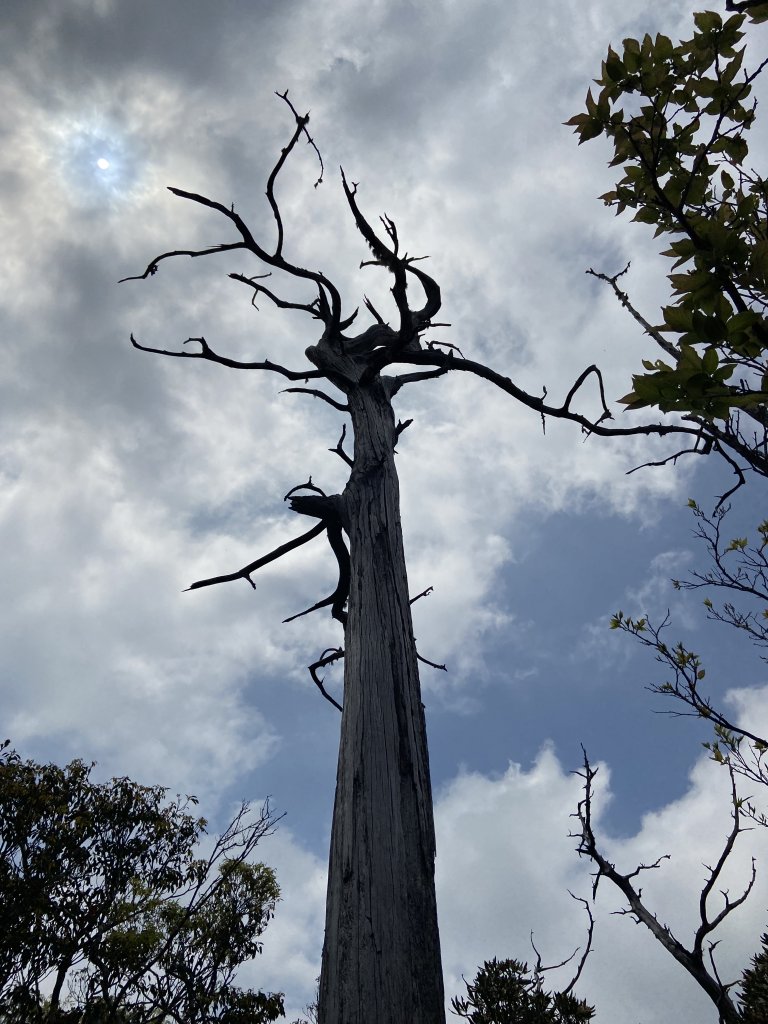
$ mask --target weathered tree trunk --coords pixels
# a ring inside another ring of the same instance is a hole
[[[342,497],[342,515],[349,538],[351,571],[346,639],[343,715],[332,831],[325,933],[319,1001],[319,1024],[444,1024],[445,1013],[434,882],[435,841],[425,722],[419,682],[401,530],[398,481],[394,460],[395,425],[386,380],[378,379],[347,391],[355,438],[354,467]]]
[[[310,480],[287,493],[292,510],[320,520],[318,525],[236,571],[194,582],[189,590],[241,579],[253,584],[251,573],[325,532],[340,569],[336,592],[306,611],[331,606],[331,615],[345,626],[345,644],[310,666],[313,679],[332,704],[315,669],[345,657],[344,702],[330,856],[325,935],[318,1010],[320,1024],[445,1024],[445,1013],[434,881],[435,841],[427,744],[403,548],[394,446],[397,434],[390,400],[403,384],[444,375],[450,368],[441,364],[395,377],[381,377],[385,368],[424,354],[422,339],[441,307],[440,287],[405,254],[400,255],[396,226],[387,216],[381,217],[386,241],[378,236],[356,205],[356,186],[341,175],[344,191],[358,230],[375,257],[360,264],[381,266],[394,277],[391,291],[397,311],[397,327],[390,327],[366,297],[365,306],[376,321],[357,335],[347,334],[359,310],[344,318],[340,292],[325,275],[288,262],[283,255],[284,228],[273,186],[287,158],[303,135],[321,156],[307,129],[309,115],[300,116],[285,92],[282,96],[295,118],[295,131],[274,166],[265,191],[277,226],[274,251],[262,248],[233,207],[172,187],[172,193],[218,211],[234,225],[241,240],[200,251],[175,250],[156,256],[140,277],[154,276],[161,261],[182,254],[197,256],[228,250],[247,250],[268,267],[315,286],[317,293],[311,302],[286,301],[261,282],[264,276],[229,275],[279,307],[302,310],[324,326],[319,341],[305,350],[312,368],[294,371],[268,360],[243,362],[216,354],[203,336],[193,339],[200,349],[173,352],[132,343],[141,350],[213,361],[227,366],[272,371],[294,382],[326,380],[347,396],[347,405],[313,387],[297,386],[286,390],[308,393],[351,415],[355,448],[351,476],[342,494],[328,496]],[[424,292],[424,306],[413,310],[408,304],[408,281]],[[348,462],[341,437],[336,451]],[[340,534],[347,530],[349,553]]]

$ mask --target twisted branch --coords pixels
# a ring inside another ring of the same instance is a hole
[[[736,799],[734,775],[731,769],[733,801],[732,819],[733,825],[714,868],[708,868],[709,874],[700,894],[700,924],[695,933],[693,948],[688,950],[657,917],[648,910],[642,900],[642,890],[636,888],[632,881],[643,871],[658,869],[663,860],[670,858],[665,854],[652,864],[641,864],[629,873],[622,874],[599,850],[592,824],[592,784],[598,770],[589,763],[586,752],[583,747],[583,771],[574,772],[584,780],[584,795],[572,816],[579,820],[580,832],[570,834],[578,839],[577,852],[580,856],[587,856],[597,867],[593,884],[593,899],[596,894],[600,879],[605,877],[622,892],[630,906],[616,913],[631,915],[637,922],[646,925],[656,939],[683,967],[708,995],[718,1009],[721,1021],[727,1024],[736,1024],[740,1019],[740,1015],[729,994],[730,984],[723,984],[715,971],[710,972],[705,964],[703,950],[704,940],[739,906],[745,901],[752,889],[755,879],[755,868],[753,862],[751,879],[742,894],[735,900],[730,900],[727,892],[723,893],[725,902],[721,911],[710,921],[708,914],[708,899],[742,829],[740,818],[740,802]],[[709,952],[711,957],[715,944],[711,942]]]
[[[317,677],[317,670],[345,657],[345,651],[341,648],[334,649],[330,648],[325,650],[319,659],[308,667],[311,677],[323,696],[328,701],[342,713],[343,707],[332,697],[327,692],[324,687],[324,680]]]
[[[474,360],[457,357],[452,352],[446,353],[433,349],[427,351],[403,353],[397,361],[415,365],[435,365],[448,371],[459,370],[471,373],[488,381],[527,407],[542,415],[557,419],[566,419],[579,424],[585,433],[601,436],[622,436],[645,435],[665,436],[673,434],[686,434],[696,438],[703,434],[702,426],[690,427],[681,424],[647,424],[623,428],[603,426],[603,422],[613,417],[605,402],[601,372],[597,366],[592,365],[583,371],[560,406],[547,405],[544,399],[531,394],[514,384],[511,379]],[[573,411],[570,406],[577,391],[592,373],[599,378],[603,410],[599,418],[594,422],[581,414]]]

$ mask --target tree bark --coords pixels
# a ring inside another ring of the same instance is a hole
[[[325,933],[319,999],[319,1024],[445,1024],[444,999],[434,883],[435,840],[424,709],[422,705],[401,530],[398,481],[394,459],[395,426],[387,380],[378,377],[369,383],[352,385],[347,392],[355,439],[354,466],[341,500],[344,525],[349,537],[351,574],[345,648],[344,703],[331,841]]]

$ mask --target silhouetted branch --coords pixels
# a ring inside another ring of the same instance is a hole
[[[725,905],[712,921],[709,920],[707,903],[724,864],[731,853],[737,836],[742,830],[740,822],[739,803],[735,798],[735,783],[731,772],[734,800],[732,813],[733,825],[716,865],[710,870],[700,896],[700,924],[695,934],[693,949],[687,949],[657,917],[648,910],[642,900],[642,891],[636,888],[631,881],[643,871],[656,869],[670,855],[664,855],[651,865],[641,864],[629,873],[623,874],[602,854],[598,847],[592,824],[592,788],[597,769],[591,766],[583,747],[583,771],[574,772],[584,780],[584,794],[572,816],[578,819],[581,831],[570,834],[578,840],[577,851],[580,856],[587,856],[597,867],[593,884],[593,899],[596,894],[600,879],[605,877],[622,892],[629,906],[616,913],[630,915],[649,929],[657,941],[676,959],[707,994],[719,1010],[721,1021],[736,1024],[740,1019],[739,1013],[729,994],[730,985],[723,985],[716,973],[709,971],[704,961],[703,941],[728,915],[745,901],[754,883],[755,872],[753,863],[752,878],[742,896],[732,902],[724,892]]]
[[[306,483],[298,485],[292,488],[284,495],[283,500],[287,501],[291,500],[298,491],[305,490],[310,490],[317,494],[322,498],[326,498],[325,492],[312,482],[311,475]],[[297,509],[297,511],[304,511],[305,514],[312,514],[322,517],[325,513],[324,511],[314,512],[308,512],[306,505],[304,509]],[[326,506],[322,505],[319,508],[324,510]]]
[[[569,895],[575,900],[583,905],[588,916],[589,921],[587,937],[587,941],[582,955],[579,962],[576,972],[570,982],[563,991],[563,995],[571,992],[580,978],[587,960],[592,948],[593,935],[594,931],[594,917],[587,900],[581,897],[578,897],[569,891]],[[578,952],[578,948],[574,952],[573,957]]]
[[[254,362],[245,362],[231,359],[217,354],[210,347],[204,337],[188,338],[183,344],[191,342],[198,342],[201,346],[201,351],[176,351],[164,350],[140,344],[131,333],[130,338],[132,346],[141,351],[168,356],[191,359],[203,359],[232,368],[250,370],[256,369],[273,371],[280,374],[290,380],[308,380],[323,376],[320,370],[314,369],[308,369],[300,371],[289,370],[284,367],[269,360]]]
[[[727,890],[720,890],[724,900],[723,909],[710,921],[708,917],[707,902],[741,831],[740,813],[741,803],[737,796],[735,778],[733,767],[729,765],[732,797],[732,827],[717,862],[713,868],[705,865],[710,873],[709,877],[700,895],[699,908],[701,923],[695,934],[694,951],[701,952],[705,938],[715,930],[730,913],[746,901],[754,885],[756,877],[755,858],[752,858],[751,878],[742,894],[735,900],[730,899]]]
[[[177,256],[188,256],[192,258],[229,251],[247,248],[244,242],[220,244],[201,250],[176,250],[163,253],[152,260],[142,274],[119,279],[118,283],[136,280],[143,280],[150,276],[154,276],[159,270],[158,264],[165,259]]]
[[[420,352],[409,352],[400,356],[398,361],[409,364],[422,365],[436,364],[441,368],[469,372],[488,381],[526,406],[542,415],[557,419],[566,419],[579,424],[586,433],[593,433],[600,436],[623,436],[646,435],[665,436],[675,434],[685,434],[697,437],[704,433],[701,427],[689,427],[682,424],[646,424],[623,428],[603,426],[603,421],[614,417],[605,407],[599,419],[595,421],[571,410],[568,403],[572,399],[575,387],[580,386],[591,373],[599,373],[597,366],[590,366],[582,373],[561,407],[546,404],[544,397],[540,398],[525,391],[512,382],[509,377],[505,377],[485,365],[469,359],[455,357],[453,352],[446,353],[433,349]]]
[[[284,271],[291,276],[312,281],[317,285],[319,292],[321,316],[323,312],[323,299],[325,299],[325,308],[330,310],[329,326],[334,330],[338,328],[341,317],[341,301],[337,288],[320,272],[308,270],[286,261],[279,252],[271,254],[256,241],[244,221],[235,211],[218,202],[200,194],[169,186],[169,190],[175,195],[219,212],[233,223],[242,238],[242,245],[236,244],[231,248],[244,248],[250,251],[264,263]],[[326,293],[331,298],[328,304]]]
[[[394,397],[405,384],[441,377],[448,372],[448,367],[438,368],[439,369],[411,373],[396,376],[390,379],[388,385],[391,397]]]
[[[350,566],[349,553],[343,538],[341,517],[338,509],[337,496],[327,497],[309,478],[308,483],[292,489],[286,494],[285,499],[290,501],[292,510],[319,518],[327,532],[328,541],[337,561],[339,572],[339,579],[336,589],[332,595],[306,610],[284,621],[290,621],[330,604],[332,617],[344,625],[348,617],[344,609],[349,593],[350,579]],[[310,489],[320,496],[306,495],[298,495],[294,492],[303,489]]]
[[[352,459],[343,448],[343,444],[346,436],[346,424],[343,424],[341,434],[336,446],[328,450],[336,454],[351,467],[355,464]]]
[[[326,529],[325,523],[321,522],[301,536],[278,547],[268,554],[254,561],[236,572],[195,582],[185,590],[192,590],[240,579],[247,580],[255,590],[255,585],[250,577],[250,573],[302,545],[321,533]]]
[[[382,353],[377,353],[369,365],[369,372],[376,372],[388,362],[395,361],[398,353],[418,347],[418,336],[430,323],[441,307],[441,294],[439,286],[431,277],[414,265],[414,257],[399,256],[397,234],[395,224],[388,216],[381,219],[394,248],[389,248],[375,232],[360,210],[356,201],[357,183],[349,184],[341,168],[342,183],[347,200],[359,231],[371,249],[375,259],[360,265],[382,265],[395,277],[391,291],[400,317],[399,329]],[[421,284],[426,297],[425,306],[413,312],[408,305],[406,279],[408,273],[413,274]],[[367,301],[368,305],[381,326],[383,320]]]
[[[427,342],[427,348],[432,349],[436,347],[447,349],[447,350],[457,352],[463,359],[463,354],[461,350],[457,345],[434,339]],[[450,323],[439,324],[433,322],[430,326],[434,328],[442,326],[451,327]]]
[[[395,444],[401,434],[413,423],[413,419],[410,418],[404,421],[400,420],[399,419],[396,425],[395,432]]]
[[[306,616],[312,612],[331,605],[333,604],[335,597],[334,593],[326,598],[319,601],[310,607],[302,611],[282,620],[284,624],[290,623],[299,618]]]
[[[287,146],[283,148],[279,157],[268,178],[266,190],[266,196],[273,213],[277,228],[277,240],[274,253],[275,258],[281,258],[284,236],[284,230],[281,215],[274,194],[274,187],[276,179],[280,171],[302,133],[307,131],[306,126],[309,121],[309,114],[299,115],[288,99],[287,89],[284,94],[275,93],[288,104],[294,115],[296,126],[294,133]],[[321,175],[319,180],[322,180],[322,168]],[[316,188],[319,181],[315,184]]]
[[[601,403],[603,410],[602,414],[596,422],[599,423],[603,420],[613,418],[607,407],[602,374],[598,367],[593,364],[586,368],[579,376],[569,391],[563,403],[562,408],[566,412],[570,411],[570,405],[572,400],[578,391],[590,375],[594,375],[597,379]]]
[[[320,151],[306,128],[309,118],[309,112],[304,119],[304,125],[303,129],[306,136],[307,142],[315,151],[320,165],[320,175],[314,184],[315,189],[322,183],[324,172],[324,165]],[[297,122],[301,119],[292,103],[288,98],[288,91],[287,88],[283,94],[276,92],[277,96],[284,100],[292,112]]]
[[[438,664],[431,661],[422,656],[417,652],[417,659],[433,668],[447,672],[447,668],[445,664]]]
[[[310,115],[299,115],[285,92],[277,96],[285,101],[293,114],[296,126],[290,141],[284,149],[271,173],[267,186],[267,198],[276,221],[277,229],[277,242],[274,252],[270,253],[258,243],[243,220],[234,209],[200,194],[169,186],[169,191],[176,196],[193,202],[218,212],[232,223],[240,236],[240,242],[226,243],[201,250],[177,250],[163,253],[150,262],[143,274],[122,280],[143,279],[156,273],[160,262],[173,256],[184,255],[194,257],[221,252],[244,249],[249,251],[265,264],[280,270],[291,276],[313,282],[319,291],[315,304],[295,304],[294,308],[302,308],[323,320],[330,335],[335,336],[342,320],[340,295],[335,286],[320,272],[308,270],[286,261],[282,255],[283,227],[279,207],[274,195],[275,179],[301,135],[305,134],[320,159],[321,173],[316,185],[322,180],[322,158],[306,127]],[[255,285],[242,275],[236,279]]]
[[[429,596],[433,592],[434,588],[433,586],[430,586],[423,591],[410,599],[409,603],[412,605],[418,600],[425,597]]]
[[[322,319],[316,299],[311,303],[298,303],[282,299],[265,286],[258,283],[259,280],[271,277],[271,273],[249,277],[239,273],[229,273],[229,278],[245,284],[252,288],[254,293],[251,300],[253,307],[258,310],[255,300],[258,294],[265,294],[279,309],[297,309],[308,313],[317,319]]]
[[[364,303],[366,307],[373,316],[377,323],[381,326],[385,326],[385,321],[373,305],[371,301],[364,294]]]
[[[348,405],[341,403],[322,392],[318,390],[298,387],[283,389],[282,393],[302,393],[311,395],[324,401],[340,411],[345,412],[349,411]],[[329,449],[333,451],[334,449]]]
[[[343,711],[343,707],[332,697],[327,692],[324,687],[324,680],[317,677],[317,670],[330,664],[340,659],[344,658],[345,652],[342,648],[334,649],[330,648],[323,652],[320,659],[319,659],[308,667],[311,677],[325,699],[327,700],[341,712]]]

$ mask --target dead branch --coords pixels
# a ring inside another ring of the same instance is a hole
[[[301,135],[308,131],[306,127],[309,121],[309,113],[300,116],[288,99],[288,90],[283,94],[277,93],[286,103],[292,111],[296,125],[295,131],[288,145],[283,148],[279,157],[268,178],[266,190],[266,196],[276,222],[277,230],[277,240],[274,253],[275,258],[281,258],[284,236],[284,231],[281,214],[274,195],[275,180]],[[315,187],[322,179],[322,169],[321,176]]]
[[[569,994],[577,984],[592,948],[594,928],[594,917],[587,900],[581,897],[578,897],[569,891],[569,895],[575,900],[583,905],[588,916],[589,922],[587,936],[587,941],[576,971],[570,982],[563,991],[563,994]],[[573,957],[578,951],[578,947],[574,952]]]
[[[329,451],[338,454],[341,459],[351,467],[354,465],[354,461],[343,448],[343,444],[346,436],[346,424],[343,424],[341,434],[336,446],[329,449]]]
[[[429,596],[433,592],[434,588],[433,586],[430,586],[423,591],[410,599],[409,603],[412,605],[418,600],[425,597]]]
[[[548,416],[554,419],[565,419],[579,424],[586,433],[601,436],[625,436],[646,435],[664,436],[676,434],[686,434],[697,438],[705,432],[701,426],[691,427],[681,424],[647,424],[628,427],[608,427],[603,425],[604,420],[613,418],[612,413],[604,407],[600,418],[594,422],[569,408],[574,391],[573,387],[565,401],[561,406],[548,405],[545,401],[546,394],[540,398],[525,391],[512,382],[509,377],[505,377],[485,365],[469,359],[455,357],[453,352],[446,353],[432,349],[427,351],[411,352],[401,355],[397,361],[415,365],[435,365],[450,371],[455,370],[469,372],[490,382],[522,404],[543,416]],[[591,373],[600,373],[596,366],[590,366],[578,377],[577,386],[581,385]]]
[[[380,326],[386,326],[385,321],[373,305],[366,295],[364,295],[364,303],[366,307]]]
[[[158,272],[160,262],[175,256],[184,255],[192,257],[236,250],[247,250],[268,266],[278,269],[293,277],[310,281],[317,287],[317,298],[313,304],[296,304],[295,308],[302,308],[323,320],[329,336],[336,337],[342,320],[340,295],[333,283],[320,272],[306,269],[285,260],[282,254],[283,236],[282,219],[274,193],[276,178],[301,136],[305,135],[320,159],[321,173],[316,185],[322,180],[322,158],[307,129],[309,115],[299,115],[286,93],[277,95],[289,106],[294,118],[295,127],[292,137],[284,149],[271,173],[267,186],[267,198],[277,224],[277,241],[274,251],[270,253],[256,241],[246,224],[234,209],[200,194],[169,186],[172,194],[216,211],[231,222],[240,236],[240,241],[213,246],[202,250],[176,250],[163,253],[152,260],[141,275],[123,280],[143,279]],[[235,279],[256,285],[241,276]]]
[[[306,135],[307,143],[313,147],[316,153],[320,167],[320,175],[314,184],[315,189],[322,183],[324,174],[324,165],[320,151],[314,141],[304,126],[304,134]],[[290,109],[297,121],[299,120],[299,116],[295,108],[292,103],[288,98],[288,89],[282,94],[276,91],[276,95],[283,99]],[[309,112],[305,120],[305,125],[309,119]]]
[[[585,907],[589,921],[586,944],[575,973],[568,985],[562,990],[561,995],[567,995],[571,993],[578,981],[592,948],[594,925],[594,917],[587,900],[576,896],[569,891],[570,896]],[[532,930],[529,937],[532,948],[536,955],[536,962],[532,972],[537,985],[541,985],[541,978],[547,972],[560,969],[572,961],[579,951],[579,946],[567,957],[558,963],[544,966],[541,955],[535,944]]]
[[[693,948],[689,950],[675,937],[668,926],[663,924],[647,908],[642,900],[642,891],[633,885],[633,881],[642,871],[657,869],[668,855],[664,855],[651,865],[642,864],[624,875],[603,855],[598,847],[592,823],[592,802],[593,782],[598,770],[589,763],[586,752],[583,747],[583,771],[574,772],[584,780],[584,794],[572,816],[579,820],[579,832],[570,834],[578,839],[577,853],[590,859],[597,867],[593,883],[593,899],[601,878],[605,877],[622,892],[629,906],[616,912],[629,915],[649,929],[657,941],[676,959],[707,994],[716,1006],[722,1022],[734,1024],[740,1020],[740,1015],[729,994],[730,985],[724,985],[715,972],[709,970],[704,962],[703,941],[728,915],[745,901],[754,884],[755,870],[753,865],[751,881],[738,899],[732,900],[724,893],[725,906],[711,921],[708,915],[708,901],[714,886],[742,828],[734,789],[733,825],[717,863],[711,870],[700,895],[700,923],[695,934]]]
[[[460,357],[464,358],[463,353],[458,346],[450,343],[432,339],[427,342],[427,349],[433,349],[436,347],[443,348],[449,351],[454,351],[458,353]],[[433,328],[441,326],[451,327],[451,323],[440,324],[432,322],[430,326]]]
[[[242,239],[242,244],[233,243],[232,248],[245,248],[251,252],[266,265],[282,270],[290,276],[311,281],[318,287],[318,307],[322,317],[325,310],[329,313],[327,324],[336,331],[341,320],[341,300],[337,289],[322,273],[306,269],[286,261],[278,250],[271,254],[256,241],[242,218],[233,210],[218,202],[200,194],[169,186],[169,190],[173,194],[219,212],[234,224]]]
[[[731,784],[732,800],[732,826],[717,862],[712,868],[705,865],[710,873],[700,895],[699,909],[701,922],[695,934],[694,951],[701,952],[705,938],[713,932],[729,914],[746,901],[754,885],[756,877],[755,858],[752,858],[751,878],[741,895],[732,901],[727,890],[720,890],[724,903],[722,908],[711,921],[708,917],[708,900],[727,860],[742,829],[740,819],[741,803],[737,796],[734,768],[728,765]]]
[[[333,618],[345,625],[347,620],[347,614],[344,609],[349,595],[350,579],[350,565],[349,552],[343,539],[342,522],[337,500],[335,496],[327,497],[309,478],[308,483],[292,489],[286,494],[285,499],[290,501],[291,509],[299,513],[319,518],[327,534],[328,541],[336,559],[339,571],[338,584],[333,594],[304,611],[284,621],[290,621],[323,607],[331,606],[331,613]],[[310,489],[318,495],[298,495],[294,492],[304,489]]]
[[[394,248],[388,247],[373,229],[360,210],[356,200],[357,183],[348,183],[342,167],[341,172],[343,188],[358,229],[374,255],[374,260],[366,263],[385,267],[395,277],[391,291],[400,317],[399,330],[384,351],[376,354],[369,367],[369,374],[375,374],[385,363],[394,361],[399,353],[419,347],[418,336],[430,323],[441,307],[441,292],[436,282],[422,270],[414,266],[414,259],[405,255],[401,257],[398,252],[397,232],[394,223],[387,217],[381,219]],[[422,286],[426,299],[425,306],[412,312],[408,304],[406,294],[406,278],[408,273],[413,274]],[[383,323],[380,317],[373,311],[379,322]]]
[[[441,377],[448,372],[448,367],[444,367],[433,370],[423,371],[400,375],[394,377],[389,380],[388,384],[390,395],[393,398],[405,384]]]
[[[318,390],[299,387],[285,388],[280,393],[299,393],[308,394],[318,398],[324,401],[340,411],[345,412],[349,412],[349,406],[338,401]],[[332,451],[336,449],[329,449]]]
[[[183,344],[191,342],[198,342],[201,346],[201,351],[189,351],[185,350],[177,351],[165,350],[143,345],[136,340],[132,333],[130,337],[132,346],[141,351],[168,356],[192,359],[203,359],[232,368],[249,370],[253,369],[268,370],[278,373],[290,380],[308,380],[323,376],[322,372],[314,368],[300,371],[289,370],[280,365],[267,360],[256,362],[244,362],[231,359],[217,354],[210,347],[204,337],[188,338]]]
[[[310,607],[302,611],[282,620],[283,624],[288,624],[299,618],[303,617],[315,611],[333,604],[335,597],[335,593],[319,601]]]
[[[417,652],[417,659],[433,668],[447,672],[447,668],[445,664],[438,664],[431,661],[422,656]]]
[[[298,491],[305,490],[310,490],[319,495],[323,498],[327,497],[324,491],[312,482],[312,477],[310,476],[307,482],[303,484],[297,485],[289,490],[284,496],[283,501],[289,501]],[[305,514],[314,514],[322,516],[325,513],[310,513],[305,510]],[[325,506],[318,506],[322,508]]]
[[[255,590],[255,584],[250,576],[252,572],[313,539],[326,529],[325,523],[321,522],[301,536],[278,547],[271,552],[249,564],[236,572],[198,581],[193,584],[185,590],[192,590],[240,579],[247,580]]]
[[[118,283],[122,283],[137,280],[143,280],[150,276],[154,276],[159,271],[159,263],[166,259],[178,256],[188,256],[192,258],[229,251],[246,248],[244,242],[236,243],[219,244],[202,250],[175,250],[163,253],[153,259],[141,274],[119,279]]]
[[[413,419],[410,418],[404,421],[400,420],[399,419],[396,425],[395,434],[395,444],[401,434],[413,423]]]
[[[276,307],[283,309],[297,309],[308,313],[317,319],[321,319],[318,306],[317,299],[310,303],[298,303],[282,299],[265,286],[258,283],[259,280],[271,277],[271,273],[249,277],[239,273],[229,273],[229,278],[245,284],[251,287],[254,293],[251,300],[252,305],[257,311],[256,298],[259,294],[263,294],[271,300]]]
[[[327,692],[324,687],[324,680],[317,677],[317,670],[330,664],[340,659],[344,659],[345,651],[341,648],[334,649],[330,648],[324,651],[319,659],[308,667],[311,677],[325,699],[327,700],[341,712],[343,711],[343,707],[332,697]]]
[[[351,572],[349,552],[343,540],[341,521],[338,515],[335,520],[328,520],[327,527],[327,534],[329,543],[336,557],[339,570],[339,580],[332,605],[332,616],[344,626],[347,621],[347,614],[344,608],[349,595]]]

